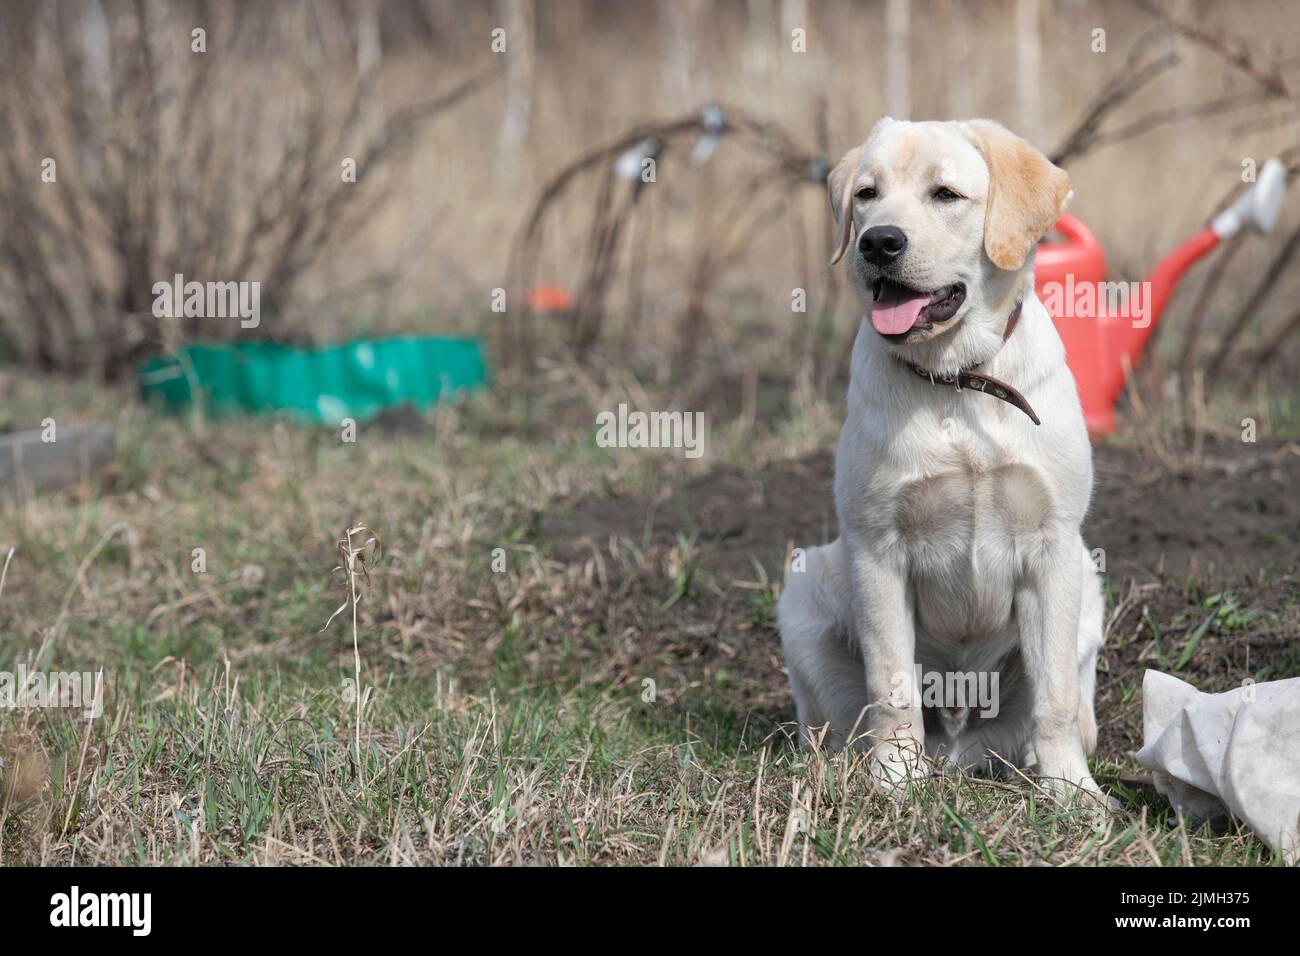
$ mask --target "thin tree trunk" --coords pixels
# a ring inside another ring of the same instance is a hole
[[[889,115],[896,119],[906,119],[910,117],[911,107],[910,75],[910,0],[886,0],[886,104]]]
[[[1039,0],[1017,0],[1016,12],[1017,60],[1017,94],[1020,129],[1018,133],[1031,142],[1039,142],[1042,133],[1041,124],[1041,25]]]
[[[502,0],[503,25],[506,33],[505,103],[499,141],[505,159],[513,160],[528,134],[530,124],[535,67],[535,44],[536,21],[534,0]]]

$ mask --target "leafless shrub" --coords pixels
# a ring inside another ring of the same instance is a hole
[[[188,281],[259,281],[264,322],[251,334],[279,338],[309,334],[313,309],[302,285],[305,275],[377,210],[377,172],[433,119],[483,85],[489,75],[475,75],[440,95],[378,114],[378,58],[354,43],[340,9],[329,5],[264,8],[251,17],[227,7],[219,17],[204,0],[160,5],[143,0],[5,6],[0,13],[0,56],[8,75],[0,87],[0,354],[40,369],[119,371],[141,355],[195,336],[228,338],[240,324],[206,318],[160,319],[153,315],[154,284],[180,274]],[[278,57],[291,37],[310,39],[292,56]],[[356,161],[355,182],[345,181],[343,160]]]
[[[520,307],[513,353],[526,363],[534,359],[534,313],[525,291],[536,277],[537,259],[547,220],[554,213],[562,197],[585,178],[591,204],[589,241],[582,257],[567,346],[581,358],[601,339],[607,298],[617,271],[625,266],[633,270],[641,257],[622,254],[622,244],[646,191],[639,175],[642,161],[660,162],[668,152],[689,153],[693,142],[700,156],[725,141],[741,147],[764,167],[764,175],[755,176],[744,191],[724,188],[712,199],[726,210],[697,234],[695,264],[686,280],[687,302],[678,322],[677,355],[688,369],[693,362],[697,344],[708,332],[707,296],[729,269],[737,265],[765,225],[782,221],[773,211],[785,204],[798,187],[810,185],[820,189],[830,166],[825,158],[800,146],[796,138],[778,123],[734,107],[708,106],[667,121],[640,123],[609,142],[581,153],[546,182],[511,245],[510,270]],[[626,176],[618,167],[630,159],[636,175]],[[644,246],[647,226],[638,239]]]

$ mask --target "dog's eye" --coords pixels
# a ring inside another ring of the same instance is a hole
[[[877,190],[873,187],[867,186],[862,186],[857,190],[855,194],[858,199],[865,200],[870,200],[876,198],[877,194]]]
[[[945,202],[952,202],[962,198],[958,193],[946,187],[938,187],[932,193],[932,198],[938,201]]]

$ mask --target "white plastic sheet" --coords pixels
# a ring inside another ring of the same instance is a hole
[[[1199,821],[1234,817],[1246,823],[1289,863],[1300,862],[1300,678],[1247,685],[1225,693],[1207,694],[1170,675],[1147,669],[1143,684],[1144,748],[1136,755],[1140,764],[1152,772],[1155,788],[1190,818]]]

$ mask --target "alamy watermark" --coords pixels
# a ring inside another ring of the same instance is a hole
[[[999,698],[1000,673],[995,671],[927,671],[917,662],[914,673],[901,672],[894,674],[891,680],[890,705],[899,708],[923,707],[949,709],[976,709],[980,718],[995,718],[1000,711]]]
[[[696,459],[702,456],[704,449],[705,419],[703,412],[662,411],[646,412],[635,410],[630,411],[625,403],[620,403],[617,413],[605,410],[596,415],[597,434],[596,441],[598,446],[604,448],[681,448],[686,459]]]
[[[62,672],[28,671],[24,664],[19,664],[16,672],[0,671],[0,709],[81,709],[86,719],[98,719],[103,713],[102,672]]]
[[[50,897],[51,912],[49,919],[51,927],[62,928],[92,927],[129,928],[135,937],[150,936],[151,929],[152,894],[147,892],[118,893],[81,891],[79,885],[72,885],[68,893],[56,893]]]
[[[1147,328],[1152,322],[1152,300],[1151,283],[1145,281],[1125,282],[1076,282],[1072,273],[1066,275],[1066,282],[1049,282],[1044,284],[1040,299],[1050,315],[1057,318],[1079,318],[1094,319],[1104,316],[1131,320],[1133,328]]]
[[[213,282],[185,281],[183,274],[176,273],[171,282],[161,281],[154,283],[152,290],[154,297],[152,312],[155,318],[239,318],[241,328],[252,329],[260,325],[260,281],[239,281]]]

